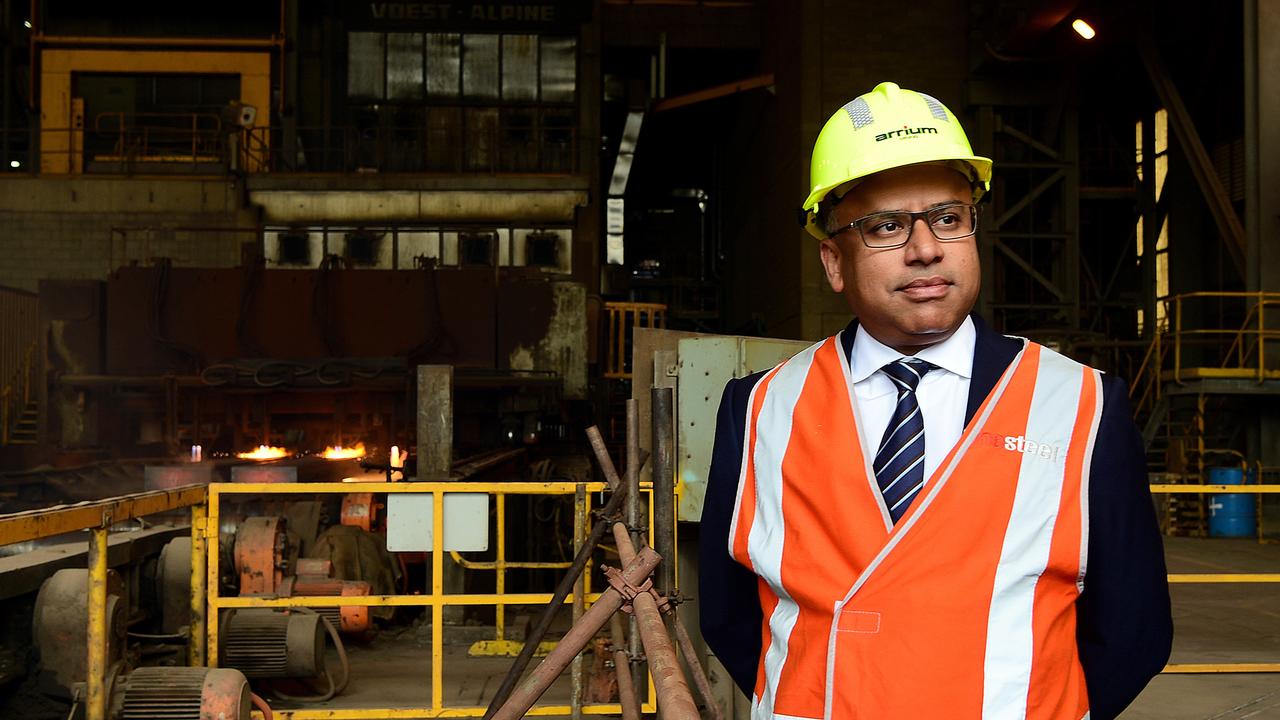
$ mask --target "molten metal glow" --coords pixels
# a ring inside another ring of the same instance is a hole
[[[1096,31],[1088,22],[1081,18],[1077,18],[1072,23],[1072,27],[1084,40],[1092,40],[1096,35]]]
[[[241,459],[256,460],[268,460],[284,458],[288,455],[288,451],[284,448],[261,445],[252,451],[237,453],[237,457]]]
[[[365,447],[363,443],[358,443],[352,447],[334,446],[327,447],[322,454],[323,458],[332,460],[341,459],[355,459],[364,457],[366,453]]]

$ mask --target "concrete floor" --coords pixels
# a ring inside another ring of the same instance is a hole
[[[1171,663],[1280,662],[1280,586],[1256,584],[1244,585],[1176,584],[1171,587],[1176,635]],[[1125,720],[1280,720],[1280,674],[1165,675],[1158,676],[1121,717]],[[1280,572],[1280,544],[1260,544],[1254,540],[1166,538],[1166,558],[1171,573]]]
[[[1280,662],[1280,584],[1174,584],[1172,590],[1176,631],[1172,663]],[[1213,675],[1159,675],[1121,718],[1130,720],[1280,720],[1280,674],[1217,674]],[[426,706],[430,704],[430,637],[425,627],[383,633],[371,644],[350,646],[353,678],[344,695],[315,708]],[[1280,544],[1260,544],[1252,540],[1166,538],[1166,553],[1171,573],[1280,572]],[[471,641],[486,636],[483,628],[464,627],[447,629],[444,692],[445,706],[485,705],[496,689],[511,660],[507,658],[469,658],[465,652]],[[565,704],[570,692],[567,672],[543,700]],[[282,701],[272,701],[279,709],[294,706]],[[336,667],[337,659],[331,652],[329,661]]]

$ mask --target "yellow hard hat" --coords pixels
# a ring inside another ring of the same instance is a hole
[[[919,163],[948,162],[969,176],[974,188],[975,202],[990,188],[992,161],[974,154],[964,131],[955,115],[933,97],[885,82],[846,104],[827,121],[816,140],[812,153],[810,192],[802,207],[801,222],[809,233],[820,240],[829,236],[817,219],[820,204],[833,190],[842,195],[858,180],[888,169]]]

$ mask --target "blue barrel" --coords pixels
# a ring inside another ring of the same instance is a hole
[[[1256,535],[1256,494],[1216,494],[1210,496],[1208,529],[1210,537],[1252,537]],[[1245,475],[1240,467],[1209,467],[1208,479],[1210,485],[1237,485],[1245,483]]]

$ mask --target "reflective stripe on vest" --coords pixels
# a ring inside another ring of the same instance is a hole
[[[1087,529],[1088,464],[1101,412],[1101,374],[1029,341],[1011,364],[896,527],[891,522],[869,464],[873,456],[861,447],[848,367],[837,336],[809,348],[764,375],[749,399],[742,470],[729,538],[730,555],[757,574],[763,615],[761,660],[752,704],[752,718],[880,719],[902,717],[997,718],[1081,718],[1088,713],[1088,702],[1075,642],[1075,602],[1083,585]]]

